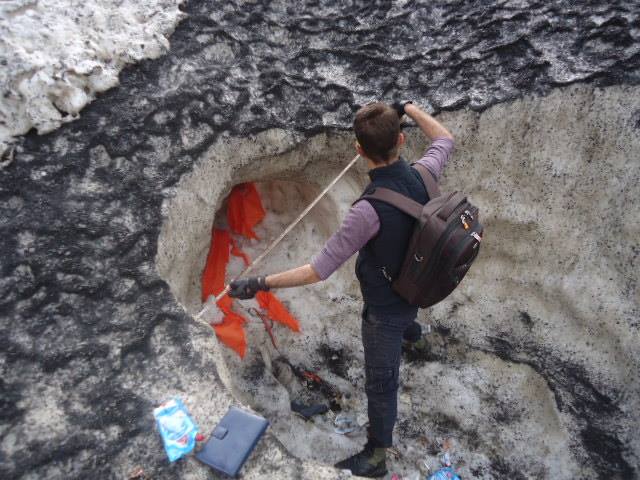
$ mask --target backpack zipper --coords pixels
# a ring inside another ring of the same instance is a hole
[[[456,266],[453,263],[460,253],[472,240],[474,243],[474,251],[480,243],[481,236],[474,229],[478,226],[476,221],[473,225],[474,231],[464,236],[458,243],[454,249],[451,255],[451,260],[449,261],[446,269],[449,270]]]
[[[464,264],[456,266],[450,261],[445,270],[446,270],[451,281],[453,281],[457,286],[460,282],[460,279],[456,276],[452,277],[450,272],[458,267],[461,267],[472,261],[476,258],[478,254],[478,249],[473,247],[472,251],[471,258]],[[475,238],[470,236],[465,236],[456,247],[455,255],[452,255],[452,259],[456,258],[465,247],[466,249],[468,245],[472,240],[474,243],[474,247],[479,245],[475,240]]]
[[[467,230],[469,229],[469,225],[466,221],[465,218],[466,214],[466,210],[461,216],[460,214],[460,219],[465,230]]]

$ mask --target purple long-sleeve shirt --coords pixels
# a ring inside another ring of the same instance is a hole
[[[332,235],[318,254],[311,261],[312,268],[322,280],[326,279],[355,253],[361,249],[366,243],[378,233],[380,226],[379,218],[374,208],[368,200],[362,200],[355,204],[347,213],[340,228]],[[438,180],[454,149],[454,143],[452,139],[446,138],[436,138],[428,148],[422,158],[416,162],[425,166]]]

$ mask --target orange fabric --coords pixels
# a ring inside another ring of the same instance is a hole
[[[232,239],[228,231],[219,229],[213,229],[211,247],[208,254],[205,268],[202,275],[202,300],[206,301],[209,295],[217,295],[224,289],[226,272]],[[227,294],[216,303],[224,314],[224,318],[221,324],[212,325],[219,340],[237,352],[242,359],[246,352],[246,339],[243,325],[246,319],[232,310],[232,300]]]
[[[205,268],[202,275],[201,289],[203,303],[211,295],[218,295],[224,288],[226,271],[226,267],[229,260],[229,252],[231,239],[228,231],[214,228],[212,231],[212,237],[211,246],[208,254]]]
[[[218,301],[218,305],[225,315],[222,324],[212,325],[220,341],[234,350],[243,359],[245,355],[247,345],[245,332],[243,326],[245,322],[245,318],[232,310],[232,304],[233,300],[227,295]]]
[[[231,254],[242,258],[246,266],[250,264],[250,258],[239,247],[236,241],[227,230],[213,229],[211,245],[202,277],[202,300],[205,301],[211,295],[217,295],[224,289],[227,265]],[[234,187],[229,197],[227,216],[230,228],[236,233],[241,234],[249,238],[258,238],[253,230],[254,226],[261,222],[265,214],[257,189],[253,183],[244,183]],[[221,324],[212,325],[220,341],[237,352],[240,357],[244,358],[247,346],[246,337],[243,326],[247,319],[232,310],[233,299],[226,295],[216,303],[225,316]],[[301,331],[299,323],[276,297],[273,293],[261,291],[255,295],[260,307],[266,310],[269,317],[297,332]]]
[[[248,266],[251,262],[249,256],[240,249],[238,245],[236,240],[232,237],[231,238],[231,254],[232,254],[237,257],[241,257],[243,260],[246,266]]]
[[[270,318],[288,327],[295,332],[300,332],[300,326],[298,321],[284,306],[273,293],[266,291],[259,291],[256,295],[256,299],[261,307],[266,310]]]
[[[249,238],[259,239],[253,230],[253,227],[262,221],[266,213],[264,209],[258,192],[253,182],[239,184],[234,187],[229,195],[227,212],[228,222],[230,227],[233,232]]]

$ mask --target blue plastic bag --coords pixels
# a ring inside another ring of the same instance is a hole
[[[461,478],[457,475],[452,467],[446,467],[440,469],[434,473],[427,477],[427,480],[461,480]]]
[[[171,462],[175,461],[193,450],[196,442],[195,438],[198,431],[198,428],[191,418],[186,408],[180,399],[176,397],[155,408],[153,412],[157,426],[163,441],[165,450]]]

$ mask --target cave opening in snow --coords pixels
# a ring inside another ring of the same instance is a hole
[[[248,320],[245,328],[249,345],[244,360],[211,336],[210,348],[216,351],[220,378],[236,399],[270,419],[272,431],[290,452],[301,459],[331,464],[359,448],[365,440],[366,406],[360,324],[361,301],[352,259],[323,283],[277,291],[277,296],[300,322],[302,332],[296,333],[276,323],[273,328],[278,350],[274,349],[261,320],[249,313],[256,301],[234,301],[234,309]],[[544,380],[528,366],[515,366],[465,345],[433,316],[421,311],[417,321],[432,327],[430,353],[424,358],[405,358],[401,370],[402,382],[398,400],[398,420],[394,441],[403,455],[394,459],[396,470],[408,472],[415,467],[414,457],[434,457],[453,441],[457,452],[475,450],[484,439],[494,436],[495,417],[512,426],[500,435],[504,444],[534,423],[542,424],[554,440],[563,443],[565,432],[556,430],[555,418],[546,418],[552,402]],[[226,227],[227,197],[235,184],[254,181],[267,213],[263,221],[254,228],[259,240],[235,236],[241,249],[254,260],[335,176],[354,153],[349,135],[336,134],[265,156],[261,142],[226,149],[247,152],[248,162],[226,174],[221,174],[218,161],[224,161],[224,147],[219,158],[213,155],[183,181],[165,214],[167,218],[160,240],[157,262],[159,270],[184,308],[194,316],[201,308],[201,277],[211,240],[212,227]],[[363,162],[353,168],[251,274],[268,274],[307,263],[336,228],[354,199],[359,195],[368,180]],[[309,387],[292,373],[289,364],[315,372],[341,394],[340,406],[306,421],[291,411],[291,401],[331,404],[325,393]],[[334,421],[337,414],[350,416],[360,428],[348,436],[336,433]],[[227,282],[244,268],[241,258],[231,256],[227,271]],[[419,136],[409,133],[407,158],[417,155],[422,147]],[[465,419],[465,408],[473,416]],[[465,303],[464,297],[453,305]]]
[[[405,358],[402,365],[395,444],[401,455],[390,460],[394,472],[410,475],[426,457],[433,466],[438,452],[448,445],[461,472],[519,471],[539,479],[558,469],[591,479],[584,472],[620,452],[595,448],[587,441],[590,425],[603,423],[603,411],[589,394],[624,384],[633,348],[625,326],[635,308],[628,279],[637,277],[620,258],[631,258],[635,236],[617,204],[636,205],[637,168],[629,170],[629,160],[640,146],[631,122],[616,109],[628,95],[615,89],[596,92],[574,88],[543,98],[527,98],[480,114],[466,111],[449,114],[444,120],[457,137],[457,152],[445,171],[442,190],[464,190],[479,207],[485,230],[483,251],[460,287],[447,300],[419,314],[418,321],[432,327],[430,356],[420,359]],[[192,315],[200,310],[200,279],[211,240],[211,227],[223,217],[224,199],[238,182],[257,182],[268,216],[256,228],[260,241],[242,240],[242,249],[254,259],[345,165],[354,156],[352,135],[328,132],[299,142],[287,132],[271,130],[249,139],[223,139],[211,147],[165,202],[156,266],[178,301]],[[276,325],[274,329],[278,346],[292,364],[310,368],[345,393],[341,412],[366,420],[360,320],[361,300],[351,260],[323,283],[276,292],[301,323],[301,334]],[[330,464],[359,449],[365,440],[363,431],[350,437],[334,433],[332,411],[306,422],[291,412],[290,401],[308,394],[279,363],[261,322],[253,318],[246,326],[249,342],[245,360],[218,344],[213,335],[205,348],[215,351],[219,376],[238,401],[255,409],[272,421],[270,430],[292,454],[302,459]],[[265,275],[307,263],[335,229],[368,180],[362,163],[353,168],[254,273]],[[427,145],[419,132],[409,129],[405,157],[416,159]],[[232,256],[228,279],[243,266]],[[605,222],[607,227],[584,229]]]

